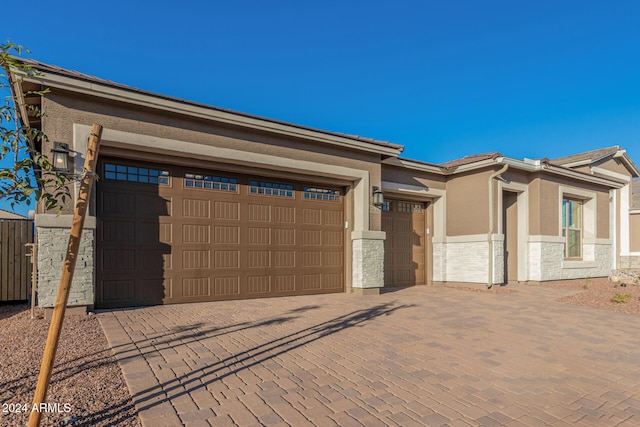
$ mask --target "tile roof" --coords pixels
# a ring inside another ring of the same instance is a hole
[[[351,139],[379,146],[394,148],[402,151],[404,147],[402,145],[360,136],[337,132],[323,130],[315,128],[291,123],[223,108],[156,93],[129,86],[76,71],[67,69],[54,65],[45,63],[29,58],[23,58],[17,57],[18,60],[40,72],[45,74],[49,73],[98,84],[154,97],[188,105],[229,113],[245,117],[298,128],[302,129]]]
[[[503,157],[502,153],[496,152],[488,152],[490,153],[475,154],[466,156],[460,159],[457,159],[442,163],[438,166],[445,168],[452,168],[481,161],[486,160],[495,159],[499,157]]]
[[[620,150],[620,146],[613,146],[611,147],[603,148],[590,151],[562,157],[552,160],[552,163],[559,165],[571,164],[576,162],[587,161],[593,163],[612,155],[616,153]]]

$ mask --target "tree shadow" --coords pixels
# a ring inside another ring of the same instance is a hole
[[[80,371],[94,368],[113,362],[114,356],[116,363],[143,355],[144,356],[167,349],[187,345],[199,341],[202,337],[213,338],[226,334],[238,332],[253,328],[281,324],[287,321],[295,319],[295,317],[277,317],[251,322],[244,322],[227,326],[202,329],[194,333],[192,329],[201,328],[205,323],[197,323],[191,327],[183,326],[171,329],[168,333],[158,332],[158,334],[139,341],[133,341],[123,344],[110,347],[104,350],[82,355],[65,362],[65,366],[56,366],[53,371],[52,384],[72,377]],[[33,372],[18,378],[12,378],[0,383],[0,389],[8,393],[14,393],[29,384],[35,385],[37,380],[38,372]],[[76,363],[91,358],[90,362],[79,365]],[[136,351],[136,353],[125,356],[122,354]]]
[[[142,411],[150,409],[163,401],[156,399],[167,393],[178,390],[184,390],[173,396],[179,397],[223,379],[244,370],[262,363],[275,357],[339,332],[355,327],[363,327],[363,323],[384,315],[389,315],[398,310],[411,306],[407,305],[392,307],[392,303],[387,303],[370,308],[355,311],[315,325],[256,346],[248,350],[229,356],[209,366],[187,373],[135,394],[132,398],[139,405],[138,410]]]
[[[133,394],[130,399],[136,406],[138,413],[151,409],[167,401],[166,395],[171,394],[173,399],[186,395],[242,371],[263,363],[276,357],[332,335],[356,327],[364,327],[365,323],[381,316],[388,316],[398,310],[414,306],[405,304],[397,307],[391,302],[364,309],[358,310],[271,340],[236,353],[205,367],[193,370]],[[79,419],[77,425],[91,425],[97,421],[110,420],[126,407],[128,400],[123,400],[108,408]],[[252,327],[265,326],[284,322],[292,318],[275,318],[247,326],[243,326],[239,328],[235,325],[226,329],[225,334],[236,332]],[[135,354],[126,355],[124,359],[146,356],[157,349],[150,351],[141,350]],[[204,331],[192,337],[194,341],[201,337],[212,338],[216,336]],[[303,311],[317,308],[317,306],[309,306],[291,311]],[[177,345],[186,345],[181,339]],[[226,328],[212,328],[213,331]],[[174,344],[166,348],[175,348]],[[119,361],[124,360],[115,355]]]

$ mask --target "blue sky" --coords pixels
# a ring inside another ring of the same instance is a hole
[[[139,88],[230,109],[327,130],[364,136],[405,145],[404,157],[438,163],[475,153],[497,151],[514,158],[556,157],[618,144],[640,165],[640,2],[552,1],[374,1],[228,1],[138,2],[115,0],[108,3],[29,1],[29,14],[12,13],[4,17],[0,36],[30,48],[32,58]]]

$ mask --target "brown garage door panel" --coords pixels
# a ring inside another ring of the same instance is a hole
[[[107,179],[99,181],[98,215],[100,222],[99,239],[98,298],[100,306],[114,306],[220,300],[323,293],[344,291],[344,204],[339,191],[243,176],[220,175],[216,172],[186,171],[182,168],[131,163],[125,166],[141,171],[154,170],[166,171],[165,185]],[[121,161],[105,159],[103,163],[118,165]]]
[[[382,229],[386,232],[385,249],[385,259],[384,276],[385,286],[406,286],[426,283],[426,261],[425,240],[426,212],[424,203],[398,200],[389,200],[385,205],[382,214]]]

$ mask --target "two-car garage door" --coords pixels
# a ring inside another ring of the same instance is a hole
[[[193,168],[140,163],[106,159],[100,163],[101,179],[98,184],[97,303],[100,307],[112,307],[339,292],[344,291],[344,223],[344,198],[339,187],[308,185],[299,182],[245,175],[199,170]]]

